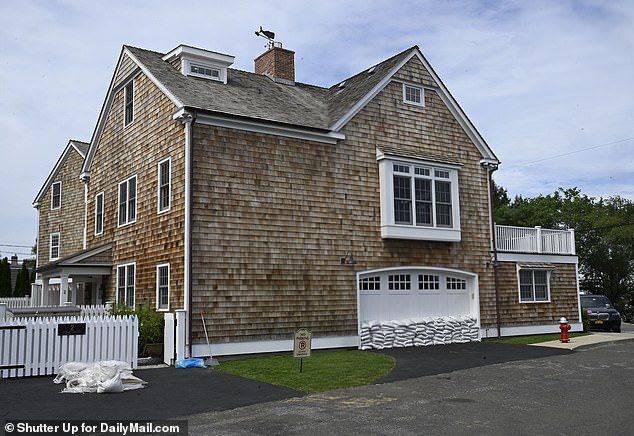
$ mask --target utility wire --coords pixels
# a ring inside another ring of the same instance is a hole
[[[634,140],[634,136],[616,141],[597,145],[569,152],[551,156],[528,162],[512,165],[504,168],[500,168],[500,171],[507,170],[520,167],[528,166],[545,161],[567,156],[570,155],[579,153],[590,150],[608,146],[625,142]]]

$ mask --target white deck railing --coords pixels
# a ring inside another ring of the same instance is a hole
[[[559,230],[543,229],[539,226],[533,228],[495,225],[496,245],[497,250],[501,252],[548,254],[575,255],[575,241],[574,230]]]
[[[0,303],[5,303],[7,308],[14,308],[31,307],[31,299],[29,295],[24,297],[4,297],[0,298]]]

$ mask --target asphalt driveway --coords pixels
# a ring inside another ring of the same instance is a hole
[[[70,420],[143,419],[171,419],[204,412],[221,411],[261,403],[299,397],[305,394],[288,389],[200,368],[181,369],[171,368],[137,369],[134,374],[148,382],[147,388],[115,394],[61,394],[62,385],[54,384],[51,376],[8,379],[0,380],[0,419],[22,419],[39,420],[62,419]],[[574,351],[521,345],[500,344],[493,342],[474,343],[384,350],[380,352],[394,356],[398,362],[393,371],[376,383],[388,383],[428,375],[439,374],[498,363],[539,358],[572,353]]]

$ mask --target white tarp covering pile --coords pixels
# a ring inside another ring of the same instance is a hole
[[[379,349],[399,347],[424,346],[479,341],[479,329],[475,318],[468,316],[444,316],[446,317],[410,319],[387,321],[369,321],[362,324],[360,333],[361,341],[361,349],[365,350],[372,349]]]
[[[131,374],[132,370],[129,364],[125,362],[110,360],[112,361],[88,362],[71,362],[61,365],[57,375],[54,380],[54,384],[66,383],[66,387],[61,393],[115,393],[142,388],[147,382]]]

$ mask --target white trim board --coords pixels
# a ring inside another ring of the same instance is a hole
[[[211,343],[211,351],[214,356],[222,356],[263,353],[282,352],[292,352],[294,345],[294,339],[288,339],[286,340],[254,341],[244,342],[218,343]],[[313,337],[311,344],[312,350],[336,348],[340,348],[359,347],[359,336],[333,336],[331,337]],[[193,357],[209,357],[209,348],[207,343],[192,344],[192,353]]]
[[[499,252],[497,254],[498,261],[503,262],[541,263],[548,263],[571,264],[578,264],[578,257],[573,255],[560,255],[538,254],[508,253]]]
[[[516,336],[540,334],[560,333],[559,324],[555,322],[555,324],[536,325],[528,326],[521,326],[501,327],[501,337],[512,336]],[[481,339],[492,338],[497,338],[497,327],[492,327],[490,328],[481,328]],[[571,327],[571,332],[579,332],[583,331],[583,324],[579,321],[574,323],[570,323]]]

